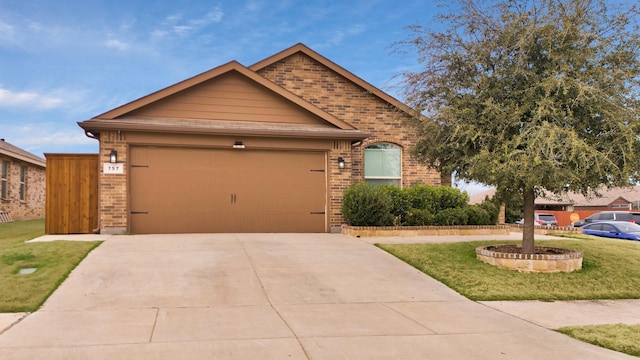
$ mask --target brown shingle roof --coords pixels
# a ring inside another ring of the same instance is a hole
[[[27,162],[33,164],[37,166],[46,167],[46,160],[31,153],[7,142],[3,139],[0,139],[0,154],[2,154],[15,159]]]
[[[93,119],[82,122],[82,126],[94,130],[100,130],[117,129],[137,131],[146,131],[180,133],[187,133],[259,136],[317,138],[358,139],[366,138],[367,134],[355,129],[341,129],[334,127],[319,125],[274,123],[243,121],[202,120],[198,119],[135,118],[125,118],[105,121],[98,119]]]

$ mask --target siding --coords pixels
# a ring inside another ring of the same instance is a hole
[[[142,117],[239,121],[323,125],[326,126],[326,122],[314,115],[294,105],[283,102],[284,99],[267,89],[260,87],[236,72],[228,73],[173,95],[159,102],[153,103],[131,112],[125,117]]]

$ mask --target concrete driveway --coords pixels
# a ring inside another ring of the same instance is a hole
[[[112,237],[90,254],[41,308],[0,335],[0,359],[413,359],[631,359],[635,358],[586,344],[478,303],[468,300],[436,281],[364,241],[335,234],[196,234],[192,235],[144,235]]]

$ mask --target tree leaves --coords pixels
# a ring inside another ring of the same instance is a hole
[[[640,116],[638,99],[640,94],[640,33],[637,8],[602,0],[550,0],[532,1],[510,0],[483,2],[476,0],[454,0],[451,4],[452,11],[436,17],[446,25],[443,31],[434,31],[418,26],[411,27],[410,39],[396,45],[414,47],[422,70],[404,74],[405,96],[418,111],[413,122],[420,140],[413,151],[417,158],[444,171],[455,171],[460,178],[506,188],[519,193],[529,189],[546,189],[556,194],[568,191],[591,192],[603,185],[611,187],[630,185],[637,181],[640,168]]]

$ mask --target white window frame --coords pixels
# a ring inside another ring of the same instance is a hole
[[[8,198],[8,178],[9,162],[6,160],[1,160],[0,165],[0,199],[3,200],[7,200]]]
[[[369,144],[365,147],[364,152],[364,175],[365,183],[371,183],[379,185],[387,182],[391,185],[402,187],[402,164],[403,160],[402,147],[396,144],[387,142],[377,142]],[[397,175],[392,176],[372,175],[367,175],[367,150],[376,146],[380,146],[387,147],[387,149],[392,149],[397,150],[399,154],[398,163]]]
[[[19,200],[22,201],[26,201],[27,195],[27,174],[28,170],[27,166],[21,166],[20,169],[20,179],[19,196]]]

